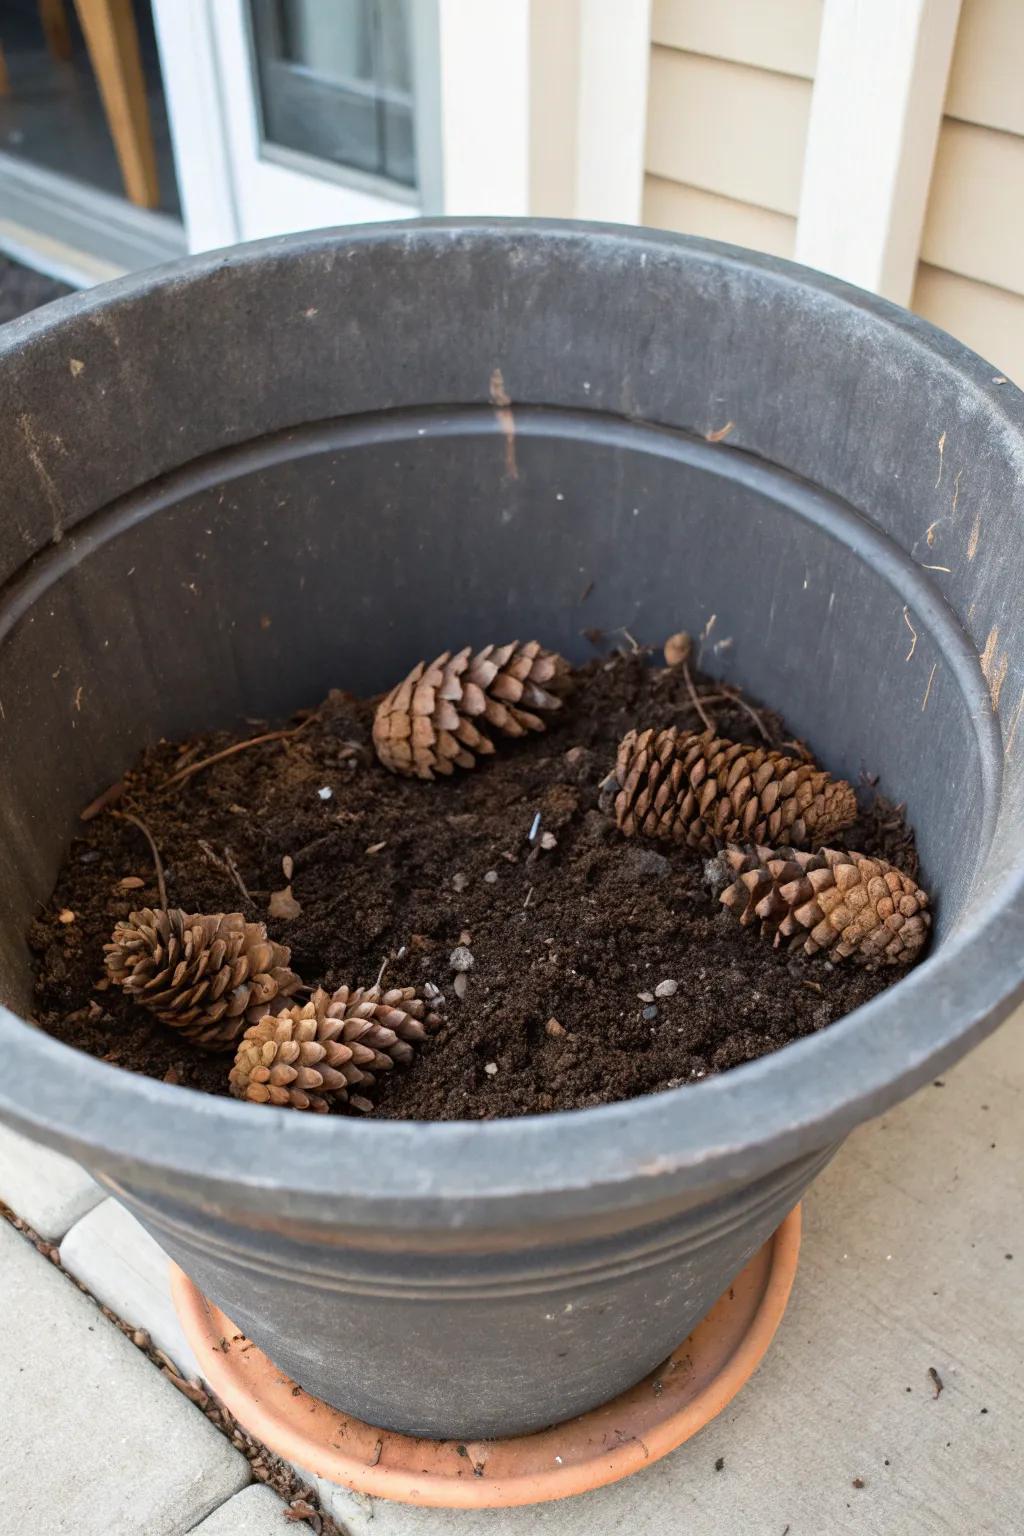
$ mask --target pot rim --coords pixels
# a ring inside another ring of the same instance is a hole
[[[418,1221],[446,1226],[522,1219],[556,1193],[565,1212],[647,1203],[661,1196],[746,1180],[829,1144],[933,1077],[996,1026],[1024,995],[1024,864],[1008,870],[969,905],[940,950],[890,989],[816,1035],[697,1084],[601,1107],[482,1122],[392,1122],[284,1114],[144,1078],[94,1059],[33,1029],[0,1004],[0,1039],[6,1066],[0,1085],[0,1112],[11,1124],[103,1171],[114,1189],[121,1175],[136,1187],[175,1190],[188,1178],[195,1197],[263,1208],[276,1192],[296,1217],[374,1225],[404,1224],[413,1210]],[[299,233],[185,258],[58,301],[0,331],[0,362],[45,340],[72,313],[108,311],[167,282],[194,283],[223,266],[242,266],[344,243],[403,245],[447,240],[604,241],[686,260],[688,254],[823,295],[884,321],[959,376],[962,391],[998,432],[1017,436],[1024,453],[1024,395],[1011,384],[993,388],[994,368],[919,316],[819,272],[740,248],[665,232],[555,220],[432,219]],[[996,725],[991,783],[997,784],[1003,758]],[[352,1191],[351,1167],[359,1166],[358,1190]]]

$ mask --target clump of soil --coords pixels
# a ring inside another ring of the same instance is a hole
[[[684,667],[661,667],[642,651],[597,658],[575,672],[576,690],[544,734],[507,742],[474,770],[433,784],[394,778],[376,762],[371,743],[373,703],[335,692],[299,732],[228,756],[175,787],[171,775],[253,733],[219,733],[153,748],[126,775],[117,808],[145,821],[164,860],[169,904],[193,911],[243,910],[292,949],[292,964],[308,983],[371,985],[386,959],[388,985],[435,983],[447,997],[447,1023],[417,1053],[413,1066],[386,1079],[378,1098],[377,1116],[424,1120],[488,1118],[598,1105],[700,1080],[821,1029],[892,984],[902,974],[786,957],[739,927],[707,890],[701,858],[683,848],[624,838],[598,808],[599,786],[627,729],[652,724],[702,730]],[[133,823],[104,812],[82,826],[61,871],[50,909],[33,924],[29,939],[37,953],[37,1020],[48,1033],[124,1068],[223,1095],[232,1055],[203,1056],[102,980],[102,947],[118,918],[159,899],[146,840]],[[870,796],[857,825],[833,842],[883,856],[912,875],[918,867],[913,837],[898,809]],[[719,685],[695,673],[693,680],[718,731],[737,740],[785,745],[789,735],[779,715],[724,694]],[[286,885],[281,864],[291,859],[295,917],[268,916],[270,897]],[[473,955],[463,999],[453,991],[452,951],[462,945]],[[538,812],[549,847],[529,841]]]

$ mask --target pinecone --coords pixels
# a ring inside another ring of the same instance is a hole
[[[605,782],[603,803],[611,805],[617,825],[628,836],[640,834],[685,842],[690,847],[709,853],[724,842],[818,844],[854,822],[858,807],[850,784],[782,752],[747,746],[716,737],[713,732],[685,733],[674,728],[629,732],[620,745],[614,772]]]
[[[851,959],[870,968],[909,964],[917,958],[927,938],[931,920],[927,894],[909,877],[884,860],[845,850],[821,849],[814,853],[758,847],[751,853],[729,846],[714,861],[730,881],[718,898],[746,925],[757,922],[777,947],[788,939],[790,948],[809,956],[823,951],[831,960]]]
[[[244,1028],[265,1014],[273,1000],[292,996],[302,984],[299,976],[289,968],[290,948],[269,940],[264,924],[248,922],[242,914],[190,915],[179,909],[159,910],[144,909],[117,923],[110,942],[104,946],[106,968],[111,979],[121,984],[127,994],[200,1047],[215,1050],[232,1045]]]
[[[429,1001],[411,987],[380,992],[379,988],[351,989],[342,986],[332,997],[319,988],[305,1005],[294,1005],[249,1027],[240,1043],[229,1079],[230,1092],[239,1099],[325,1113],[334,1104],[346,1103],[362,1113],[372,1110],[372,1102],[354,1088],[372,1089],[376,1076],[412,1059],[414,1042],[422,1041],[441,1018],[431,1009],[442,1004],[438,995]]]
[[[446,651],[430,664],[421,662],[380,702],[374,718],[373,741],[380,761],[394,773],[431,780],[436,772],[448,776],[456,767],[473,768],[477,756],[493,754],[495,747],[487,728],[512,738],[546,729],[543,721],[533,710],[552,711],[559,709],[569,664],[534,641],[521,646],[517,641],[498,647],[490,645],[474,653],[469,646],[454,655]]]

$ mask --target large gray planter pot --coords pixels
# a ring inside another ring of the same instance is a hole
[[[1024,585],[1024,400],[992,367],[907,313],[810,271],[732,248],[648,232],[572,225],[449,222],[309,234],[190,260],[59,302],[0,331],[0,992],[0,1114],[19,1129],[79,1159],[128,1204],[190,1275],[280,1366],[311,1391],[376,1423],[447,1436],[523,1431],[588,1408],[639,1378],[674,1347],[791,1207],[847,1131],[941,1071],[1002,1018],[1022,991],[1023,942],[1024,635],[1014,616]],[[683,626],[701,636],[708,667],[784,709],[794,729],[848,777],[870,768],[909,809],[939,918],[931,957],[896,987],[822,1034],[701,1085],[585,1112],[482,1124],[396,1124],[271,1112],[132,1076],[67,1049],[21,1022],[32,1006],[24,926],[49,892],[80,807],[117,776],[145,741],[314,702],[334,684],[375,691],[440,647],[533,635],[577,658],[589,624],[656,639]]]

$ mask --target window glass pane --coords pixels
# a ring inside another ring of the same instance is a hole
[[[410,0],[250,0],[264,141],[415,187],[416,173]]]

